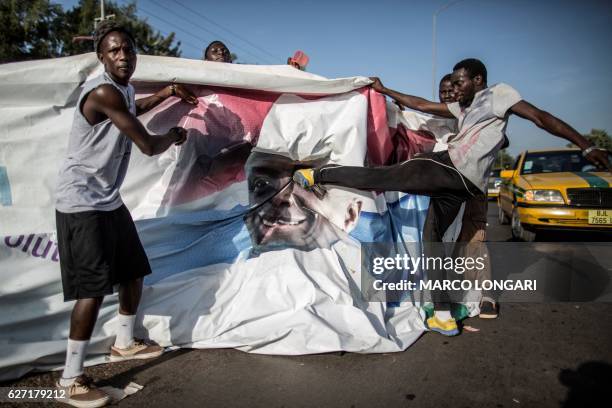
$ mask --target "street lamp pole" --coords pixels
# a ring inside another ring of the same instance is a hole
[[[95,18],[94,21],[94,28],[96,28],[98,24],[99,24],[107,20],[114,18],[115,16],[114,14],[106,15],[105,12],[105,7],[104,0],[100,0],[100,11],[101,15],[99,18]]]
[[[433,13],[432,36],[432,101],[436,101],[436,80],[437,82],[436,73],[436,47],[437,17],[440,13],[453,5],[464,0],[456,0],[448,3],[444,5],[437,10]]]
[[[97,28],[98,24],[102,23],[103,21],[111,19],[115,17],[115,14],[106,15],[105,11],[105,7],[104,0],[100,0],[100,13],[101,13],[100,17],[94,19],[94,30]],[[87,36],[74,36],[71,41],[74,43],[86,41],[93,41],[93,35],[89,35]]]

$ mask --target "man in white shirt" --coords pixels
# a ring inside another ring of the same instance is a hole
[[[464,278],[469,280],[476,281],[491,280],[491,266],[485,242],[486,236],[488,201],[487,193],[485,190],[485,194],[470,199],[466,201],[461,224],[461,230],[457,240],[459,246],[455,248],[457,252],[474,259],[480,256],[484,259],[484,269],[480,270],[473,268],[465,272]],[[480,302],[480,310],[479,317],[485,319],[493,319],[498,317],[498,307],[497,303],[493,298],[492,293],[485,291]],[[452,74],[447,74],[440,80],[439,89],[439,101],[447,104],[456,102],[456,98],[452,81]],[[509,142],[506,136],[501,149],[507,148]],[[451,135],[450,140],[455,135]]]
[[[318,184],[333,184],[357,189],[402,191],[407,193],[431,196],[431,203],[423,234],[424,242],[440,242],[446,230],[452,223],[464,201],[485,193],[487,178],[496,155],[503,143],[508,117],[513,113],[532,122],[552,134],[570,141],[581,148],[584,156],[598,167],[610,169],[607,153],[597,149],[574,129],[563,121],[523,100],[517,91],[503,83],[488,87],[486,67],[478,59],[466,59],[456,64],[453,70],[452,81],[457,101],[449,104],[432,102],[419,97],[403,94],[385,87],[377,77],[372,78],[372,89],[390,97],[402,105],[418,111],[449,118],[457,117],[458,121],[458,134],[449,142],[448,151],[421,154],[408,161],[392,166],[373,168],[341,166],[324,166],[320,168],[297,170],[293,179],[306,189]],[[455,320],[450,316],[448,299],[444,295],[435,305],[435,315],[426,321],[430,329],[445,335],[455,335],[459,333]]]

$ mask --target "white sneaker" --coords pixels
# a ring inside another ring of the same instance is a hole
[[[75,379],[73,383],[67,386],[61,386],[59,380],[56,384],[58,391],[57,401],[76,407],[83,408],[91,408],[102,407],[109,403],[111,400],[110,396],[103,391],[94,387],[92,378],[82,375]]]
[[[111,362],[123,361],[137,359],[146,359],[158,357],[163,354],[164,348],[156,344],[146,342],[143,340],[135,339],[131,347],[124,349],[112,346],[110,356],[109,358]]]

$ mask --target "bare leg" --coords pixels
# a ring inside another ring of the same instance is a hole
[[[69,338],[73,340],[89,340],[93,331],[103,297],[97,297],[95,298],[79,299],[75,304],[72,311]]]
[[[137,310],[141,299],[143,284],[143,279],[139,278],[134,280],[126,282],[120,284],[119,291],[119,309],[117,334],[114,345],[111,349],[110,361],[121,361],[133,359],[144,359],[158,357],[163,353],[163,349],[160,345],[134,340],[134,328]]]
[[[142,277],[134,280],[126,282],[120,284],[119,289],[119,313],[125,315],[136,315],[138,307],[141,298],[143,285],[143,281]]]

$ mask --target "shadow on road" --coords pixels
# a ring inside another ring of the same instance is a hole
[[[581,364],[576,370],[566,369],[562,370],[559,375],[559,381],[565,386],[569,388],[566,398],[562,405],[563,408],[580,408],[599,407],[604,406],[604,401],[609,400],[608,390],[612,382],[612,365],[601,361],[591,361]]]
[[[612,241],[612,232],[596,232],[574,231],[541,231],[536,235],[536,240],[540,242],[608,242]]]
[[[162,364],[166,363],[178,357],[188,353],[193,352],[193,349],[180,349],[165,353],[160,357],[152,360],[146,363],[131,368],[125,371],[120,372],[113,376],[104,380],[99,381],[98,386],[100,387],[107,386],[111,386],[119,388],[123,388],[133,381],[137,374],[141,372]],[[147,381],[147,386],[157,381],[160,378],[152,378]]]

